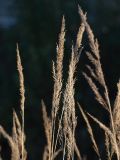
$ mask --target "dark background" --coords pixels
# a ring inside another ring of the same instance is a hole
[[[45,101],[49,112],[50,112],[53,86],[52,75],[52,60],[55,60],[56,52],[56,44],[60,28],[62,15],[64,14],[66,19],[66,30],[67,36],[66,40],[65,63],[65,71],[67,70],[68,58],[70,55],[70,46],[75,40],[78,29],[79,28],[80,20],[77,7],[78,3],[82,7],[84,11],[87,11],[88,22],[92,26],[95,36],[99,39],[101,60],[112,103],[113,103],[116,92],[116,84],[120,76],[119,67],[120,69],[120,0],[33,0],[0,0],[0,124],[2,124],[9,134],[11,133],[12,123],[12,107],[19,111],[19,88],[18,75],[16,67],[16,42],[20,43],[19,44],[24,71],[26,96],[25,111],[25,121],[26,145],[28,152],[28,160],[42,160],[42,155],[45,144],[45,140],[41,108],[41,98]],[[83,71],[86,63],[86,58],[83,51],[78,67],[78,71],[76,89],[76,100],[82,104],[83,108],[94,115],[107,124],[108,123],[107,114],[95,100],[92,92],[82,76],[81,72]],[[96,159],[88,134],[86,131],[86,127],[78,110],[77,109],[78,121],[78,127],[76,134],[78,145],[81,151],[82,155],[87,155],[88,159]],[[95,129],[95,136],[99,145],[100,151],[105,160],[103,134],[95,124],[91,124]],[[8,160],[7,147],[6,143],[4,143],[5,149],[5,155],[4,159]],[[87,42],[82,45],[87,47]]]

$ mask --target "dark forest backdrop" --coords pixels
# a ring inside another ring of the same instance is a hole
[[[116,84],[120,76],[120,4],[120,0],[33,0],[0,0],[0,122],[7,130],[10,134],[12,125],[12,108],[19,109],[19,91],[18,76],[16,68],[16,42],[18,42],[20,48],[21,56],[24,68],[25,82],[26,95],[25,118],[25,131],[27,136],[26,143],[29,157],[28,160],[41,160],[43,149],[45,143],[44,130],[42,125],[41,100],[42,99],[46,102],[48,109],[50,112],[53,85],[52,78],[52,60],[55,60],[56,44],[60,28],[62,15],[64,14],[66,19],[66,33],[67,31],[65,65],[70,53],[70,47],[74,40],[80,23],[77,7],[78,3],[82,7],[84,11],[87,11],[88,21],[93,29],[94,32],[99,41],[101,52],[101,59],[103,68],[111,96],[114,99],[116,91]],[[84,68],[86,61],[86,59],[83,52],[79,63],[76,90],[76,100],[80,102],[86,110],[93,114],[96,114],[98,118],[104,121],[107,123],[106,115],[92,97],[93,96],[88,86],[84,81],[81,72]],[[79,116],[80,126],[77,131],[77,137],[80,149],[84,155],[88,154],[88,159],[95,159],[95,154],[93,157],[93,150],[87,133],[85,128],[85,124],[81,121]],[[92,124],[97,129],[96,136],[102,153],[102,138],[98,128]],[[7,154],[6,154],[4,159],[8,160]],[[7,153],[7,147],[4,141],[5,148]]]

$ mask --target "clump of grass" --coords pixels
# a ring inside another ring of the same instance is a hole
[[[52,104],[51,113],[49,117],[47,113],[47,108],[44,102],[42,100],[42,110],[43,114],[44,126],[47,143],[44,149],[43,156],[43,160],[52,160],[57,159],[59,153],[62,160],[74,160],[76,154],[78,159],[79,160],[85,160],[86,158],[81,156],[79,148],[77,146],[75,134],[77,125],[76,109],[75,90],[75,79],[76,81],[75,72],[78,64],[82,49],[81,45],[84,32],[88,32],[87,33],[90,49],[89,53],[87,50],[86,54],[88,58],[92,65],[86,65],[89,72],[89,74],[84,72],[83,74],[95,96],[96,99],[101,105],[109,114],[110,123],[110,127],[108,127],[101,122],[96,118],[90,114],[83,111],[82,107],[79,104],[79,108],[83,118],[85,120],[90,137],[95,151],[97,155],[99,160],[101,160],[101,155],[99,150],[99,146],[96,141],[94,135],[92,128],[89,121],[88,116],[94,121],[98,124],[105,134],[105,140],[107,159],[112,160],[114,154],[118,160],[120,160],[120,97],[120,80],[118,83],[118,89],[116,97],[112,107],[111,102],[109,95],[108,88],[106,84],[104,76],[100,59],[99,47],[98,42],[95,38],[91,28],[87,21],[86,15],[79,6],[79,14],[81,18],[81,22],[76,38],[76,42],[72,45],[71,50],[71,55],[68,72],[68,77],[64,88],[63,81],[63,63],[64,55],[65,33],[65,19],[63,16],[61,30],[59,38],[56,51],[57,53],[56,62],[53,62],[53,76],[54,82]],[[5,130],[1,125],[0,127],[0,134],[7,140],[11,150],[11,160],[27,160],[27,154],[24,143],[25,143],[24,122],[24,115],[25,93],[23,70],[20,57],[19,50],[17,44],[17,67],[19,76],[20,88],[20,115],[21,120],[19,120],[18,116],[13,109],[13,122],[12,135],[10,136]],[[102,87],[102,91],[101,93],[98,86]]]

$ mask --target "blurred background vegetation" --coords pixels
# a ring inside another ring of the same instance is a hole
[[[66,40],[65,61],[67,62],[70,52],[70,46],[75,41],[76,35],[80,22],[77,6],[79,4],[87,13],[88,21],[92,27],[95,35],[99,41],[101,53],[101,59],[111,98],[113,101],[116,91],[116,84],[120,76],[120,1],[118,0],[33,0],[0,0],[0,122],[10,134],[12,125],[12,109],[15,108],[18,112],[19,108],[19,89],[18,76],[16,66],[16,44],[18,41],[19,45],[24,69],[26,94],[25,117],[26,147],[27,147],[29,160],[41,160],[42,155],[45,143],[44,129],[42,125],[41,100],[42,99],[46,102],[49,112],[51,107],[52,91],[53,87],[52,76],[52,60],[55,60],[56,52],[56,44],[60,28],[62,15],[64,14],[66,19],[66,30],[67,36]],[[86,59],[84,54],[82,54],[79,67],[78,68],[78,74],[76,88],[76,99],[83,105],[84,109],[95,115],[100,119],[108,123],[108,120],[105,113],[94,100],[93,95],[83,78],[81,72],[85,68]],[[78,122],[80,126],[77,130],[76,134],[79,146],[83,155],[87,155],[89,159],[97,159],[93,151],[92,146],[85,128],[85,124],[81,119],[78,109]],[[100,148],[101,154],[103,151],[102,134],[94,123],[93,126],[96,130],[95,135]],[[6,154],[4,155],[4,159],[8,160],[7,147],[5,141],[4,144]],[[65,64],[65,72],[67,67],[66,62]],[[85,42],[83,46],[87,45]]]

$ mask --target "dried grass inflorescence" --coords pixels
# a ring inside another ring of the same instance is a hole
[[[62,22],[61,33],[60,31],[59,37],[59,41],[57,47],[57,56],[56,65],[53,61],[54,67],[53,65],[53,70],[54,86],[53,96],[52,107],[52,118],[55,119],[57,112],[58,111],[60,102],[62,85],[63,77],[62,73],[63,71],[63,63],[64,51],[65,35],[65,19],[63,16]]]
[[[92,67],[87,65],[86,67],[87,67],[89,71],[91,76],[89,76],[85,73],[83,73],[83,74],[87,80],[90,86],[94,93],[97,100],[100,104],[107,109],[108,109],[110,104],[109,100],[108,91],[104,77],[104,76],[100,60],[99,49],[99,47],[97,39],[94,38],[94,35],[91,28],[87,22],[86,20],[86,16],[81,9],[80,7],[79,9],[79,13],[81,17],[83,23],[84,23],[88,37],[90,48],[91,51],[90,52],[86,52],[88,58],[94,67],[93,69]],[[94,82],[95,80],[102,86],[104,91],[103,95],[100,94],[102,93],[100,93],[98,88],[95,82]]]
[[[74,160],[76,155],[78,160],[83,160],[88,158],[81,156],[80,151],[77,145],[76,140],[75,134],[77,125],[76,108],[75,93],[75,72],[78,64],[82,49],[81,45],[84,32],[86,31],[90,48],[90,51],[87,51],[86,54],[91,64],[85,66],[87,67],[88,73],[84,72],[83,74],[95,96],[96,99],[101,105],[109,114],[110,123],[110,127],[107,126],[90,114],[83,111],[82,107],[78,104],[82,116],[86,124],[87,128],[89,134],[95,151],[97,155],[99,160],[101,160],[101,155],[99,150],[99,146],[96,141],[92,128],[90,124],[89,119],[90,118],[99,125],[100,128],[104,131],[105,135],[105,142],[107,159],[111,160],[116,156],[117,160],[120,160],[120,97],[120,80],[117,85],[118,89],[117,93],[113,107],[110,99],[107,86],[105,80],[101,63],[100,58],[99,47],[98,42],[95,38],[91,28],[87,21],[86,14],[85,15],[82,10],[79,6],[79,14],[81,18],[81,23],[77,35],[75,45],[72,45],[71,54],[71,58],[69,63],[68,76],[67,81],[63,84],[63,67],[65,39],[65,18],[63,17],[62,21],[61,32],[60,32],[56,51],[57,53],[56,62],[53,62],[53,76],[54,82],[52,103],[52,107],[50,116],[48,117],[46,105],[42,100],[42,108],[44,128],[45,132],[46,138],[47,143],[44,149],[43,156],[43,160],[54,160],[58,158],[59,154],[63,160]],[[20,88],[20,121],[18,116],[14,110],[13,113],[13,121],[12,136],[9,135],[1,125],[0,128],[0,135],[7,140],[11,150],[11,160],[27,160],[27,154],[24,143],[25,143],[24,122],[24,116],[25,94],[24,79],[22,66],[19,51],[17,44],[17,67],[19,76]],[[1,150],[2,146],[0,146],[0,154]],[[101,91],[99,87],[102,87]],[[1,154],[0,157],[1,160]]]
[[[18,116],[14,110],[13,113],[13,121],[12,136],[11,136],[6,132],[2,126],[0,128],[0,135],[1,135],[7,140],[11,150],[11,160],[26,160],[27,156],[27,154],[24,144],[25,140],[24,127],[24,106],[25,98],[24,91],[25,93],[24,86],[24,78],[22,70],[22,66],[19,52],[18,45],[17,46],[17,67],[19,76],[20,86],[20,97],[21,95],[20,102],[21,117],[22,121],[20,123],[20,121],[18,117]]]
[[[21,60],[19,52],[18,43],[17,45],[17,51],[16,49],[17,53],[17,67],[19,76],[20,86],[20,102],[21,116],[22,121],[21,124],[21,142],[20,140],[21,144],[21,151],[22,149],[21,153],[22,151],[21,156],[23,160],[24,158],[24,149],[25,151],[24,146],[24,139],[25,141],[24,136],[25,138],[24,133],[24,112],[25,98],[25,92],[24,81],[23,68],[21,62]]]

